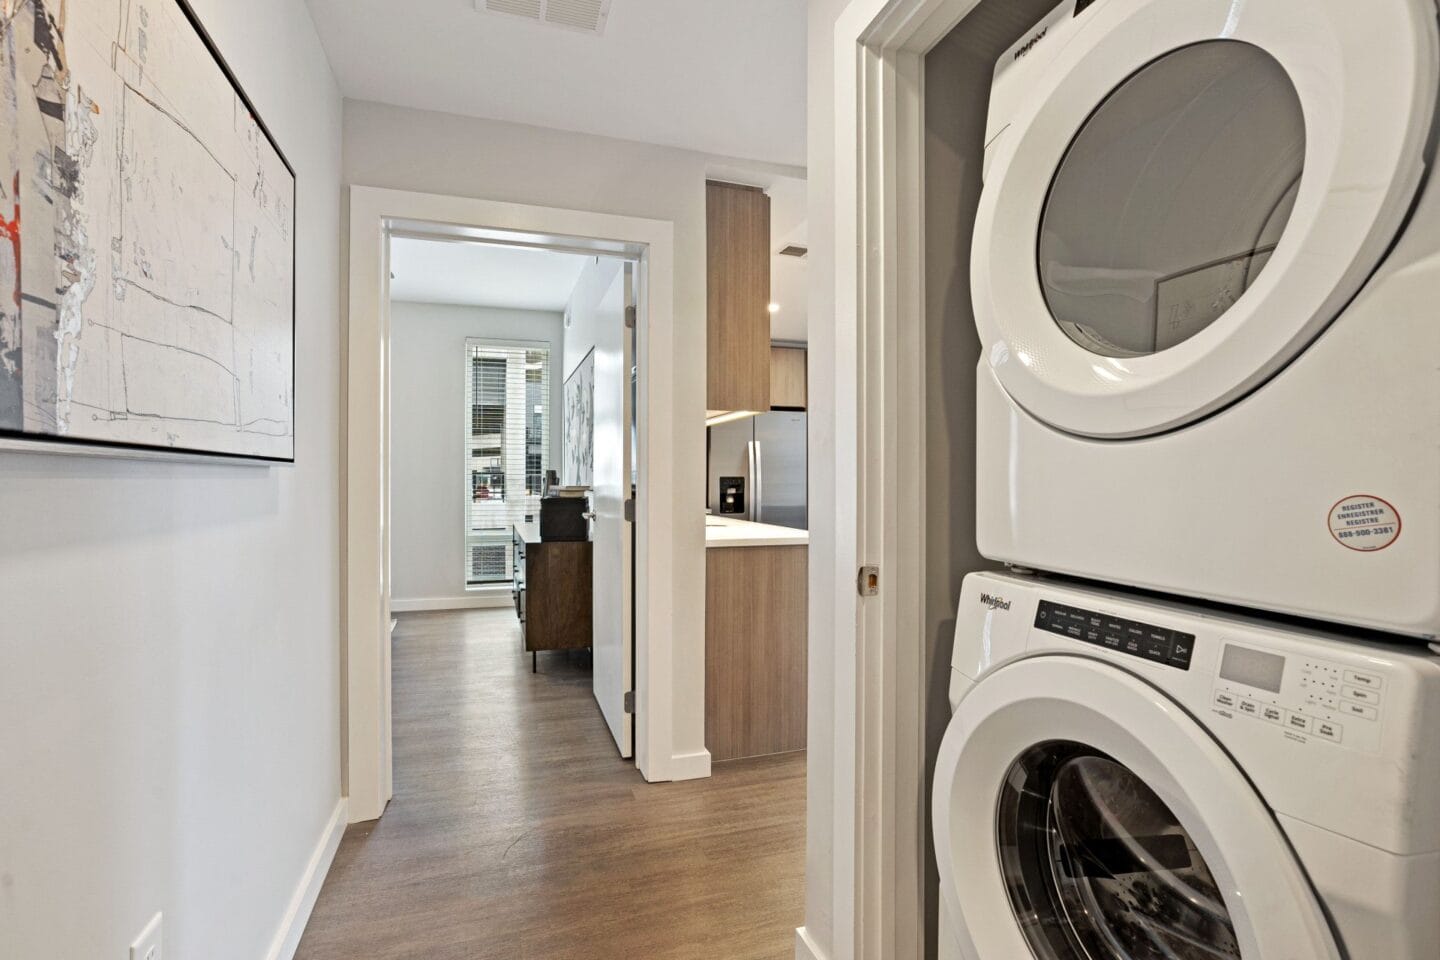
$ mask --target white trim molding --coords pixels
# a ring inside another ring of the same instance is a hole
[[[638,334],[640,486],[637,505],[640,535],[636,557],[635,679],[639,721],[636,730],[636,765],[647,781],[659,781],[709,776],[709,757],[676,756],[675,634],[703,628],[675,609],[674,557],[687,536],[703,545],[702,513],[693,510],[693,530],[682,531],[675,518],[685,516],[691,493],[676,489],[673,445],[677,432],[677,373],[704,359],[675,355],[674,224],[665,221],[480,199],[427,194],[355,185],[348,188],[349,234],[344,543],[344,787],[352,823],[380,817],[392,793],[390,717],[389,474],[389,336],[387,232],[391,227],[433,235],[490,241],[559,242],[601,254],[635,256],[641,265],[642,318]],[[692,742],[704,735],[688,730]]]
[[[836,565],[832,579],[835,632],[833,839],[830,960],[878,957],[917,960],[924,956],[925,664],[923,635],[925,535],[924,170],[923,57],[981,0],[852,0],[836,21],[834,78],[835,238]],[[854,586],[859,565],[874,564],[881,570],[879,595],[861,600]]]
[[[269,950],[265,960],[292,960],[334,859],[347,824],[346,800],[342,797],[337,803],[322,833],[293,894]]]
[[[813,940],[806,928],[802,926],[796,930],[796,943],[795,956],[796,960],[830,960],[827,956]]]
[[[391,599],[389,610],[393,613],[404,613],[470,609],[501,609],[513,606],[512,594],[508,589],[476,591],[466,596],[399,599]]]

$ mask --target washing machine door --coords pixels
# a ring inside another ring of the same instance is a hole
[[[961,701],[939,751],[934,784],[934,831],[942,894],[966,960],[1338,960],[1341,955],[1312,889],[1269,810],[1220,746],[1183,710],[1153,687],[1116,667],[1091,659],[1054,655],[1019,661],[983,678]]]
[[[1054,49],[1023,52],[1037,58],[1022,105],[992,141],[990,169],[980,202],[971,264],[976,318],[987,361],[1005,390],[1030,414],[1068,433],[1113,438],[1144,436],[1189,424],[1244,396],[1303,350],[1360,290],[1400,231],[1421,182],[1440,74],[1434,0],[1106,0],[1088,6],[1066,33],[1052,29]]]

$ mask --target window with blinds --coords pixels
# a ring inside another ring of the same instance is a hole
[[[466,403],[465,462],[467,488],[465,555],[466,583],[473,587],[510,582],[512,578],[511,525],[537,515],[543,477],[548,468],[550,418],[549,349],[533,345],[466,340]]]

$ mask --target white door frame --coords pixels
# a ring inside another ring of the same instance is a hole
[[[671,222],[547,207],[356,186],[349,189],[348,324],[345,340],[346,469],[343,523],[344,541],[342,780],[351,823],[379,818],[392,794],[389,656],[389,281],[387,228],[395,220],[450,227],[457,235],[506,236],[522,241],[562,236],[593,252],[640,250],[644,291],[639,331],[640,405],[639,460],[642,483],[636,509],[642,532],[636,559],[636,766],[647,781],[660,781],[709,776],[709,753],[674,757],[673,662],[669,603],[675,546],[671,520],[682,497],[676,489],[669,439],[673,434],[674,354],[673,316],[674,232]]]
[[[831,960],[920,957],[924,950],[924,819],[926,670],[923,637],[925,535],[924,174],[923,57],[982,0],[852,0],[837,20],[835,32],[836,371],[837,573],[835,580],[834,838]],[[879,595],[861,600],[852,579],[861,563],[880,567]]]

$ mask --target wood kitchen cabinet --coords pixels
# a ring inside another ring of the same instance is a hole
[[[706,746],[715,762],[805,749],[807,728],[808,546],[742,546],[707,549],[706,646]]]
[[[803,410],[807,408],[807,351],[804,347],[774,346],[771,350],[771,409]]]
[[[707,304],[708,348],[707,411],[766,411],[771,408],[770,279],[770,198],[759,188],[707,180]]]

